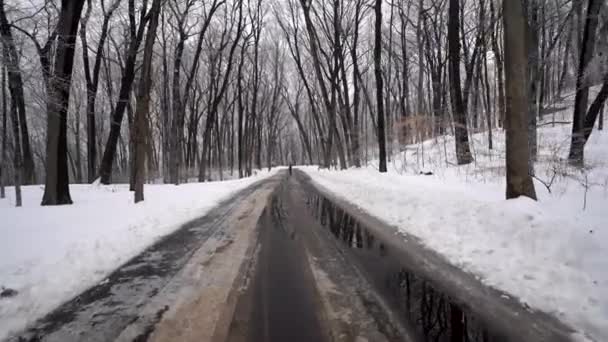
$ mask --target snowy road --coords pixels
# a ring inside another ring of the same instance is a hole
[[[316,341],[566,341],[570,331],[552,318],[523,308],[517,302],[485,287],[473,277],[453,267],[415,242],[396,239],[391,228],[360,212],[340,199],[314,187],[303,173],[289,176],[284,172],[246,188],[202,217],[187,224],[112,273],[107,279],[66,303],[13,339],[56,341]]]
[[[224,303],[230,289],[232,279],[238,271],[238,263],[244,259],[251,233],[250,224],[255,225],[256,217],[263,210],[265,198],[269,196],[277,181],[276,177],[252,185],[218,206],[203,217],[190,222],[174,233],[149,248],[110,275],[107,279],[66,303],[41,320],[23,334],[13,339],[56,341],[101,341],[145,339],[161,317],[179,316],[189,303],[185,303],[191,295],[209,296],[206,305],[212,305],[211,298],[217,298],[218,305]],[[166,319],[158,325],[166,326],[171,319]],[[209,316],[205,319],[218,321],[219,317]],[[218,310],[210,310],[209,313],[220,314]],[[200,288],[210,290],[205,293]]]

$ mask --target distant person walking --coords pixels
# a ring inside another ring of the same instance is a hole
[[[289,164],[289,169],[288,167],[289,173],[290,177],[292,174],[292,166],[293,165]]]

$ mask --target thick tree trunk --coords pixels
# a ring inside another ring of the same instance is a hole
[[[379,171],[382,173],[387,172],[386,140],[385,136],[383,98],[383,85],[381,60],[382,46],[382,0],[376,0],[375,7],[375,24],[374,47],[374,68],[376,83],[376,99],[377,111],[378,133],[379,155]]]
[[[47,157],[45,189],[41,205],[50,205],[71,204],[72,202],[69,191],[69,177],[67,163],[67,113],[69,104],[71,81],[77,32],[84,0],[62,0],[57,30],[57,40],[53,72],[50,81],[50,86],[47,103]]]
[[[134,177],[135,181],[134,202],[137,203],[144,200],[144,184],[146,176],[146,158],[148,149],[147,144],[148,144],[149,126],[148,120],[150,97],[150,91],[152,84],[152,64],[153,50],[161,7],[161,0],[154,0],[151,7],[149,25],[146,36],[144,47],[144,54],[142,64],[141,78],[136,97],[137,102],[135,116],[134,136],[135,142],[135,150],[134,163],[135,173]]]
[[[459,12],[460,0],[450,0],[449,5],[448,34],[449,56],[450,92],[454,124],[456,155],[458,165],[468,164],[472,162],[472,158],[469,146],[467,123],[465,110],[465,106],[463,100],[460,79],[460,42],[459,37],[460,27]]]
[[[173,184],[178,185],[180,181],[180,172],[182,161],[182,142],[183,128],[185,117],[184,103],[182,103],[181,88],[181,79],[182,59],[186,42],[188,36],[184,28],[186,17],[185,15],[179,19],[178,28],[178,35],[179,37],[174,54],[172,89],[172,118],[170,130],[171,131],[170,140],[169,169],[169,182]],[[187,15],[188,8],[185,13]]]
[[[526,45],[521,43],[521,37],[525,37],[526,24],[521,1],[503,1],[504,39],[506,87],[506,116],[505,121],[506,143],[506,176],[507,180],[506,193],[506,199],[526,196],[536,200],[536,195],[533,182],[529,172],[529,152],[527,115],[528,111],[527,76],[527,53]]]

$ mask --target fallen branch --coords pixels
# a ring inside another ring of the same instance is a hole
[[[537,125],[537,127],[553,124],[571,124],[571,122],[567,121],[556,121],[554,122],[548,122],[542,123]]]

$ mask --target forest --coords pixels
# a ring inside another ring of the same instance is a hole
[[[72,204],[69,183],[129,183],[137,201],[143,200],[143,184],[159,182],[174,184],[249,176],[257,170],[281,165],[304,164],[343,169],[367,165],[376,159],[380,173],[386,171],[388,161],[406,146],[445,135],[454,136],[455,164],[464,165],[475,160],[468,143],[472,134],[487,132],[487,149],[493,150],[493,134],[504,131],[506,142],[507,197],[536,197],[533,182],[539,123],[564,108],[571,112],[571,121],[552,121],[551,125],[570,125],[568,163],[574,167],[585,168],[584,147],[594,131],[603,129],[604,104],[608,96],[608,6],[604,0],[155,0],[0,0],[1,71],[0,192],[4,198],[6,185],[13,185],[20,206],[20,185],[45,184],[42,205]],[[574,93],[574,106],[566,108],[563,101],[566,93]]]

